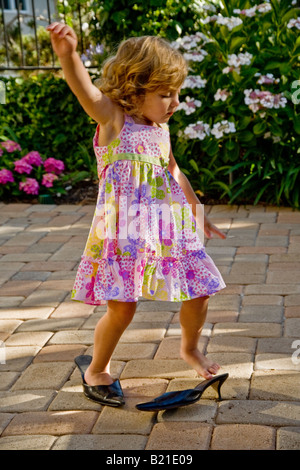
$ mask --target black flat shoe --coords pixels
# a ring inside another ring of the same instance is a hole
[[[201,382],[200,384],[193,389],[189,389],[181,391],[168,392],[156,398],[150,402],[141,403],[136,405],[136,408],[142,411],[156,411],[167,410],[189,405],[194,403],[198,401],[201,397],[204,391],[211,385],[218,393],[218,397],[221,401],[221,395],[220,390],[222,385],[228,377],[228,374],[226,373]]]
[[[120,384],[119,380],[114,381],[112,385],[106,385],[90,386],[85,382],[84,375],[86,371],[92,360],[92,357],[87,355],[83,355],[75,358],[75,362],[81,373],[83,383],[83,387],[84,395],[89,399],[98,403],[102,405],[112,406],[117,407],[125,404],[123,392]]]

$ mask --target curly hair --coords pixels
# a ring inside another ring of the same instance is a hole
[[[98,80],[96,84],[102,92],[123,109],[127,114],[132,115],[139,116],[138,103],[141,103],[147,92],[154,92],[161,88],[167,89],[170,91],[176,91],[181,87],[187,75],[187,64],[182,55],[169,44],[166,40],[159,37],[151,36],[142,36],[129,38],[121,43],[116,54],[105,62],[102,72],[102,77]]]

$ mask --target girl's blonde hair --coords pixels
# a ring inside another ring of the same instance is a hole
[[[184,58],[177,50],[173,49],[167,41],[159,37],[151,36],[145,36],[141,37],[133,37],[126,40],[121,43],[117,51],[116,55],[110,58],[106,61],[102,71],[102,76],[97,85],[102,92],[114,102],[124,109],[127,114],[139,116],[138,105],[143,99],[147,92],[153,92],[161,88],[170,91],[176,91],[181,87],[187,75],[187,64]]]

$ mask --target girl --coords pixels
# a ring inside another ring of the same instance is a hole
[[[100,403],[116,406],[124,403],[120,382],[112,380],[109,367],[112,354],[122,334],[133,318],[139,296],[155,300],[182,301],[180,320],[182,330],[181,357],[203,377],[209,379],[218,372],[219,365],[205,357],[198,349],[198,341],[206,318],[209,296],[225,287],[224,281],[211,259],[206,253],[197,230],[201,225],[200,203],[186,177],[180,170],[172,154],[167,123],[179,104],[179,92],[187,74],[187,65],[181,54],[161,38],[149,36],[129,39],[121,43],[116,54],[105,63],[99,88],[93,84],[76,51],[77,39],[75,32],[67,25],[54,22],[46,28],[50,32],[53,49],[59,58],[67,82],[88,115],[98,123],[93,143],[98,165],[99,191],[96,210],[87,242],[77,274],[72,295],[73,299],[96,305],[107,305],[107,312],[96,325],[93,357],[81,356],[75,360],[81,370],[85,394]],[[209,239],[213,233],[222,238],[226,237],[204,216],[203,231]]]

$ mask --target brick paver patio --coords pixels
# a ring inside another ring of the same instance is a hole
[[[92,219],[94,206],[60,205],[0,204],[0,450],[18,449],[63,450],[67,449],[140,450],[235,450],[239,449],[264,450],[300,449],[300,213],[287,208],[255,206],[221,206],[205,207],[210,217],[228,236],[226,240],[213,239],[206,242],[207,250],[223,274],[228,288],[211,298],[208,315],[200,346],[222,365],[221,372],[229,372],[230,376],[223,388],[224,401],[217,403],[211,390],[207,390],[199,402],[190,406],[171,411],[152,413],[137,411],[135,405],[167,391],[195,386],[199,381],[195,373],[179,357],[180,330],[178,312],[181,304],[140,300],[133,322],[122,337],[113,357],[113,374],[120,378],[126,397],[126,405],[121,408],[102,407],[83,398],[80,375],[73,362],[75,355],[92,352],[93,332],[96,322],[105,311],[105,307],[87,306],[70,300],[70,292]]]

